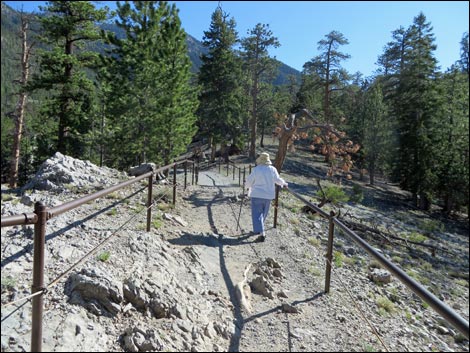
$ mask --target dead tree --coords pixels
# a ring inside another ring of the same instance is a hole
[[[310,112],[306,109],[303,109],[298,112],[289,116],[284,123],[284,124],[277,129],[278,133],[279,144],[278,149],[275,160],[274,165],[279,172],[280,172],[284,163],[289,145],[290,145],[297,136],[303,132],[313,128],[317,128],[321,129],[335,132],[332,125],[328,124],[320,124],[315,120]],[[297,125],[301,117],[305,117],[311,121],[311,123],[305,126],[301,127]]]
[[[28,44],[28,40],[27,36],[29,27],[31,20],[31,16],[27,16],[22,11],[20,15],[21,19],[21,26],[20,35],[22,43],[21,62],[21,67],[22,71],[20,79],[13,82],[20,84],[18,103],[17,103],[14,111],[9,115],[13,117],[15,125],[14,138],[13,142],[10,166],[10,177],[9,186],[12,188],[16,188],[18,181],[18,176],[20,153],[21,141],[23,133],[23,128],[27,94],[24,88],[28,82],[30,65],[29,64],[29,60],[34,43]]]

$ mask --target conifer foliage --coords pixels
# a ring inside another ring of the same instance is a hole
[[[107,112],[107,118],[114,128],[107,130],[105,137],[109,151],[107,157],[114,166],[125,166],[150,161],[161,164],[168,164],[176,157],[186,151],[186,146],[190,143],[195,132],[195,111],[197,107],[197,97],[190,83],[190,64],[185,41],[186,35],[181,25],[176,7],[165,2],[147,1],[135,1],[132,7],[129,2],[118,4],[117,14],[119,18],[116,23],[125,33],[125,38],[120,39],[113,33],[106,38],[112,47],[111,55],[107,56],[104,61],[106,69],[99,74],[103,78],[104,102]]]
[[[469,33],[464,33],[461,40],[460,61],[441,72],[434,54],[436,47],[432,26],[421,12],[410,26],[396,28],[378,60],[379,71],[363,80],[361,73],[349,74],[341,65],[350,56],[339,49],[350,42],[339,31],[331,31],[318,42],[319,55],[304,64],[300,85],[296,77],[291,77],[288,84],[272,86],[277,61],[268,56],[268,49],[280,45],[267,25],[257,24],[244,39],[239,40],[235,21],[216,4],[203,38],[202,63],[197,76],[192,78],[186,38],[176,6],[163,1],[118,1],[114,26],[104,23],[110,14],[106,7],[98,11],[90,1],[49,1],[37,18],[41,24],[25,34],[39,44],[26,61],[12,54],[21,52],[21,41],[10,34],[14,26],[19,31],[20,21],[13,16],[14,11],[2,2],[2,178],[12,174],[12,187],[18,178],[20,186],[41,163],[57,151],[104,165],[122,169],[144,162],[167,164],[186,151],[193,138],[209,142],[214,159],[217,148],[228,159],[227,147],[230,143],[241,149],[248,138],[251,144],[245,151],[254,157],[259,130],[270,129],[280,137],[275,165],[280,172],[288,151],[301,144],[324,156],[329,167],[324,177],[340,182],[343,178],[351,179],[357,171],[361,179],[368,171],[370,184],[376,183],[379,178],[399,183],[402,188],[412,193],[415,205],[426,210],[437,204],[447,213],[469,210]],[[26,84],[28,71],[30,62],[32,79]],[[99,27],[112,28],[112,32],[100,31]],[[24,73],[19,86],[10,82],[19,79]]]
[[[40,18],[42,29],[40,39],[49,47],[39,51],[39,62],[40,68],[33,78],[29,86],[29,90],[36,90],[41,89],[49,92],[48,98],[43,102],[41,114],[43,118],[42,125],[37,127],[41,130],[48,126],[57,130],[56,138],[52,138],[47,132],[37,137],[42,140],[40,154],[49,155],[52,150],[78,157],[82,155],[84,144],[83,138],[88,132],[90,128],[90,116],[93,110],[93,103],[94,89],[92,80],[88,76],[86,70],[92,68],[96,65],[97,53],[84,48],[85,44],[98,40],[100,35],[97,25],[106,19],[108,8],[97,10],[91,2],[85,1],[49,1],[46,7],[39,7],[47,13]]]
[[[208,138],[212,147],[212,158],[215,158],[215,148],[218,143],[225,145],[227,140],[231,140],[234,145],[238,144],[240,137],[243,118],[245,113],[242,101],[242,73],[241,61],[235,52],[234,47],[238,40],[238,35],[235,29],[236,25],[235,20],[225,13],[219,5],[212,15],[209,30],[204,32],[203,44],[208,48],[208,54],[203,56],[199,75],[200,95],[200,108],[198,114],[200,118],[200,132]]]

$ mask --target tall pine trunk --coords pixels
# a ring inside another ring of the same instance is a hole
[[[23,132],[24,116],[27,97],[27,94],[21,90],[27,83],[29,76],[29,58],[32,45],[28,47],[27,40],[27,32],[29,25],[29,20],[22,12],[21,17],[21,28],[22,50],[21,63],[22,71],[22,75],[19,83],[21,87],[18,101],[14,112],[15,128],[14,139],[12,149],[12,156],[10,164],[10,177],[9,186],[12,188],[16,188],[18,181],[18,176],[20,153],[21,141]]]
[[[369,165],[369,175],[370,185],[374,185],[375,181],[375,161],[371,161]]]
[[[251,136],[250,148],[249,153],[249,158],[253,160],[255,159],[256,155],[256,148],[257,126],[257,110],[258,88],[258,78],[255,74],[252,95],[253,102],[252,109],[252,114],[250,122]]]

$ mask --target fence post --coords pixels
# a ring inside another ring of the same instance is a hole
[[[199,162],[196,162],[195,171],[195,181],[196,185],[198,185],[198,181],[199,169]]]
[[[194,185],[195,175],[195,161],[192,161],[192,184],[190,185]]]
[[[232,180],[235,180],[235,171],[236,167],[234,163],[233,166],[233,176]]]
[[[32,294],[33,294],[44,289],[44,269],[45,237],[47,218],[47,213],[46,206],[40,202],[35,203],[35,212],[38,218],[37,222],[34,226],[34,234],[33,277]],[[43,298],[44,293],[43,293],[32,298],[32,321],[31,344],[31,352],[42,352],[42,336]]]
[[[184,190],[186,190],[187,184],[187,161],[185,161],[184,164]]]
[[[327,258],[326,268],[325,279],[325,293],[329,293],[330,287],[331,270],[332,266],[331,266],[333,254],[333,249],[334,227],[334,222],[333,220],[335,216],[335,212],[331,210],[329,220],[329,232],[326,258]]]
[[[147,232],[149,232],[150,231],[151,221],[152,198],[153,184],[153,175],[152,173],[149,177],[148,182],[148,191],[147,210]]]
[[[176,178],[177,168],[176,161],[174,161],[173,170],[173,205],[175,205],[176,201]]]
[[[229,162],[227,159],[227,178],[229,174]]]
[[[275,195],[274,212],[274,223],[273,227],[276,228],[277,228],[278,209],[278,202],[280,186],[278,185],[276,185],[275,188]]]
[[[243,188],[242,194],[244,194],[245,190],[245,186],[246,178],[245,179],[246,173],[246,165],[243,170],[243,184],[242,188]]]
[[[249,165],[249,173],[250,175],[252,171],[252,167],[250,163]]]
[[[237,169],[239,170],[238,177],[239,175],[238,182],[239,187],[241,184],[241,170],[242,172],[241,168]]]

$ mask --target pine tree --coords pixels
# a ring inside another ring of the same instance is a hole
[[[342,33],[337,31],[333,31],[325,36],[326,38],[319,41],[318,44],[318,50],[323,52],[305,64],[304,67],[305,71],[315,72],[323,87],[323,112],[325,123],[337,123],[337,122],[331,111],[331,96],[332,92],[342,89],[342,88],[349,77],[346,71],[341,68],[341,61],[348,59],[351,55],[343,53],[338,50],[339,46],[348,44],[349,43]]]
[[[202,57],[202,64],[199,74],[200,95],[199,122],[201,132],[208,137],[212,148],[212,159],[215,158],[215,150],[218,143],[226,144],[227,140],[231,140],[236,145],[240,139],[242,123],[244,119],[244,111],[242,93],[242,81],[241,61],[237,56],[233,47],[238,41],[236,29],[236,23],[233,18],[229,19],[229,15],[219,6],[212,15],[210,29],[204,32],[203,45],[208,48],[208,53]]]
[[[438,122],[439,137],[436,158],[438,161],[438,170],[439,182],[438,189],[443,201],[443,211],[448,214],[454,210],[459,210],[462,206],[466,206],[468,213],[469,191],[469,95],[468,74],[455,64],[440,80],[440,85],[442,89],[443,105],[441,110],[442,115]]]
[[[399,139],[400,143],[399,158],[400,181],[403,188],[412,192],[416,204],[423,209],[429,209],[436,183],[436,177],[434,165],[434,141],[436,137],[436,123],[438,108],[437,94],[435,80],[436,68],[436,60],[432,53],[436,49],[431,25],[426,20],[424,14],[420,13],[414,20],[413,25],[407,30],[407,43],[405,47],[397,91],[397,98],[395,104],[399,127]]]
[[[173,159],[186,151],[189,143],[196,132],[196,119],[195,112],[198,105],[196,91],[190,84],[191,76],[191,62],[187,53],[186,35],[181,25],[177,10],[174,4],[169,9],[169,16],[162,24],[162,39],[160,43],[160,52],[162,61],[162,65],[165,69],[161,78],[164,95],[163,108],[161,112],[161,119],[163,122],[160,133],[162,139],[154,138],[154,142],[157,149],[162,151],[162,156],[165,164],[169,164]]]
[[[250,112],[251,117],[250,122],[250,145],[249,156],[253,161],[256,156],[256,148],[257,128],[261,102],[259,101],[262,89],[262,82],[270,78],[273,82],[273,77],[276,67],[276,63],[273,59],[269,57],[268,50],[271,47],[276,48],[280,46],[279,42],[269,29],[269,25],[262,24],[258,23],[255,28],[248,32],[250,36],[243,39],[241,43],[244,50],[243,57],[251,79],[250,88],[251,107]]]
[[[49,50],[38,50],[40,57],[40,69],[38,74],[34,75],[28,90],[42,89],[50,92],[50,96],[43,106],[42,112],[43,120],[53,124],[57,129],[56,147],[49,146],[49,142],[45,141],[43,153],[48,156],[51,152],[57,151],[77,157],[83,155],[83,137],[88,131],[90,127],[89,117],[92,113],[93,105],[94,88],[86,70],[95,67],[97,54],[83,49],[85,43],[89,43],[100,39],[100,34],[97,28],[98,23],[105,20],[108,12],[107,8],[96,10],[93,4],[88,1],[50,1],[46,7],[39,8],[46,12],[46,16],[41,17],[42,31],[41,40],[50,46]]]
[[[196,95],[190,83],[190,64],[185,41],[186,35],[182,28],[175,5],[169,6],[167,2],[145,1],[136,1],[133,8],[128,2],[122,5],[118,4],[117,13],[119,17],[117,24],[126,34],[125,39],[119,39],[114,35],[108,36],[109,43],[113,45],[112,54],[105,60],[107,67],[102,76],[107,88],[106,103],[108,118],[113,126],[108,137],[110,148],[108,153],[113,165],[124,167],[148,161],[152,161],[158,164],[167,164],[174,158],[185,151],[195,132],[195,110],[197,106]],[[127,153],[122,153],[123,148]]]
[[[460,54],[461,58],[458,63],[462,71],[467,73],[467,80],[470,79],[470,53],[469,40],[469,36],[468,32],[465,32],[462,37],[461,43],[460,41],[461,47]]]
[[[364,121],[364,135],[361,143],[364,156],[369,174],[370,184],[374,185],[376,171],[379,169],[383,170],[387,159],[387,153],[391,150],[392,140],[392,123],[387,114],[387,108],[383,100],[382,87],[380,83],[374,83],[367,91],[365,97],[365,103],[363,107]]]

